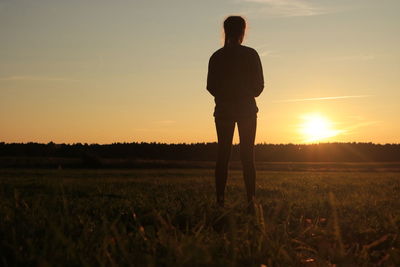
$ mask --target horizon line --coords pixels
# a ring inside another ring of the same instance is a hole
[[[171,143],[165,142],[155,142],[157,141],[149,142],[140,141],[126,142],[100,143],[74,142],[76,143],[56,143],[52,141],[45,143],[35,142],[29,141],[31,142],[8,142],[0,141],[0,145],[26,145],[30,144],[47,145],[51,144],[58,145],[87,145],[89,146],[94,145],[105,146],[109,145],[128,144],[145,144],[168,145],[185,145],[208,144],[217,144],[217,141],[211,142],[193,142],[189,143],[185,142],[177,143],[169,142]],[[400,145],[400,142],[393,142],[379,143],[363,141],[349,141],[345,142],[337,141],[333,141],[331,142],[315,142],[295,143],[291,142],[281,143],[271,143],[263,142],[253,144],[255,145],[315,145],[336,144],[361,144],[384,145]],[[232,145],[240,145],[240,143],[232,143]]]

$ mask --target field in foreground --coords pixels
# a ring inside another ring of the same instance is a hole
[[[255,215],[248,215],[243,203],[245,198],[242,178],[240,171],[232,171],[228,180],[226,209],[218,209],[214,204],[213,172],[209,170],[160,169],[156,170],[20,170],[0,169],[0,266],[26,265],[75,266],[121,266],[234,266],[335,266],[400,266],[400,174],[385,172],[281,172],[259,171],[257,181],[258,204]]]

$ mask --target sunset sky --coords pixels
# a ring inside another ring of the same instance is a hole
[[[245,16],[248,23],[247,34],[243,44],[255,48],[260,55],[264,70],[265,90],[257,100],[259,108],[257,142],[276,143],[288,143],[348,141],[386,143],[400,143],[400,0],[337,0],[333,1],[289,0],[184,0],[78,1],[34,0],[0,0],[0,141],[9,142],[103,143],[152,141],[174,143],[216,141],[213,114],[214,103],[212,96],[205,90],[208,60],[211,54],[223,45],[222,23],[225,17],[232,14]]]

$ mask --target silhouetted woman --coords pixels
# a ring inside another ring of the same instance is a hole
[[[263,91],[264,83],[262,67],[258,53],[252,48],[241,45],[245,34],[246,22],[241,16],[229,16],[224,22],[225,41],[224,46],[215,52],[211,57],[209,61],[207,83],[207,89],[215,98],[215,108],[214,113],[216,128],[218,139],[218,152],[215,173],[217,204],[224,206],[224,193],[227,180],[229,162],[235,125],[237,122],[240,140],[240,153],[247,196],[248,203],[252,204],[255,197],[255,183],[256,175],[254,163],[254,145],[256,129],[257,114],[258,110],[255,99]]]

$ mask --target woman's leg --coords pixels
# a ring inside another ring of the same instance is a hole
[[[222,206],[224,205],[224,193],[227,180],[228,170],[229,161],[231,152],[232,142],[235,125],[235,121],[229,120],[215,119],[218,141],[218,152],[215,171],[216,194],[217,198],[217,203]]]
[[[254,146],[256,129],[257,119],[256,117],[252,118],[248,118],[242,119],[238,121],[238,126],[240,141],[240,152],[243,169],[243,173],[246,189],[248,202],[250,203],[254,201],[255,195],[255,185],[256,173],[254,163]]]

